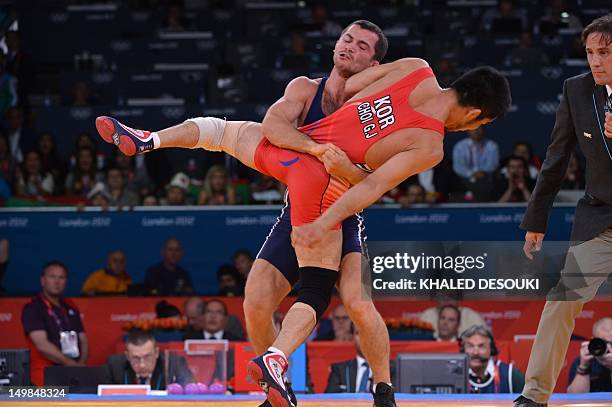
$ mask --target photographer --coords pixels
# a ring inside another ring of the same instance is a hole
[[[571,367],[569,375],[569,385],[567,389],[567,393],[608,392],[612,392],[612,379],[611,375],[612,365],[612,318],[604,318],[594,323],[592,332],[594,338],[589,342],[583,342],[580,351],[580,356],[575,359]]]
[[[517,156],[512,156],[508,159],[506,168],[507,170],[505,179],[500,173],[493,192],[494,199],[501,203],[514,202],[528,202],[535,184],[533,180],[529,176],[528,165],[524,158]]]

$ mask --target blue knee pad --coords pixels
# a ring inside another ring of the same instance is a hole
[[[300,287],[296,301],[309,305],[315,310],[318,321],[326,310],[329,305],[334,287],[337,281],[339,275],[338,271],[316,267],[301,267],[299,270],[301,287]]]

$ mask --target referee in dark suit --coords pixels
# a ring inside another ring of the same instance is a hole
[[[572,152],[578,143],[586,159],[586,193],[577,206],[572,233],[572,245],[568,252],[560,283],[550,294],[541,316],[526,375],[526,382],[522,395],[515,403],[515,407],[539,407],[546,406],[561,370],[574,326],[574,319],[581,312],[583,305],[594,297],[599,287],[606,281],[612,270],[612,113],[612,13],[595,20],[584,29],[582,36],[591,72],[567,79],[564,84],[562,96],[546,157],[521,226],[526,231],[524,251],[531,258],[534,251],[540,250],[551,206],[563,179]]]

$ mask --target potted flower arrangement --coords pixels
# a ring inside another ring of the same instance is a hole
[[[392,340],[432,340],[434,330],[432,325],[428,322],[417,319],[388,318],[384,320],[388,329],[390,338]]]

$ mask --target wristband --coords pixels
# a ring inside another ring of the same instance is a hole
[[[584,368],[580,366],[579,365],[576,369],[576,373],[579,375],[589,375],[591,369],[589,368]]]

